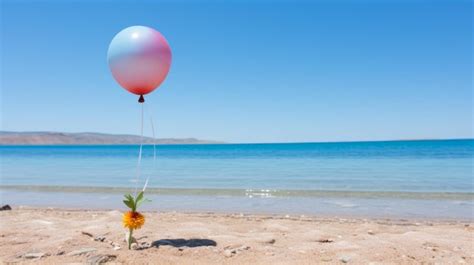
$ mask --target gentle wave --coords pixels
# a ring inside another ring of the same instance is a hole
[[[323,198],[327,197],[344,198],[387,198],[410,199],[433,200],[457,200],[461,201],[474,200],[474,193],[460,192],[408,192],[386,191],[355,191],[333,190],[288,190],[266,189],[219,189],[177,188],[162,188],[150,187],[145,191],[150,194],[167,195],[182,195],[205,196],[223,196],[246,197],[251,198],[255,197],[262,198],[285,197],[304,197]],[[0,185],[0,190],[11,190],[22,191],[45,192],[80,193],[126,193],[134,190],[130,188],[120,187],[103,187],[81,186],[59,186],[33,185]]]

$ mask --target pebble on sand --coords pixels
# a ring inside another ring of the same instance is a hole
[[[3,205],[0,209],[0,211],[8,210],[12,210],[13,209],[9,206],[11,205],[6,204],[8,205]]]
[[[241,251],[250,249],[250,247],[245,245],[242,245],[242,246],[234,248],[233,248],[229,246],[225,247],[224,254],[224,256],[228,257],[232,257],[232,256],[241,252]]]
[[[94,238],[94,241],[105,242],[103,241],[107,238],[104,236],[98,236]]]
[[[90,233],[85,231],[81,231],[81,234],[84,235],[91,237],[92,237],[94,236]]]
[[[351,257],[347,256],[341,256],[339,259],[340,261],[344,263],[348,263],[351,259]]]
[[[317,242],[322,243],[330,243],[334,242],[334,239],[328,238],[323,238],[316,240]]]
[[[101,264],[114,260],[116,257],[116,255],[104,254],[106,255],[100,254],[91,257],[87,259],[87,264]]]
[[[29,259],[41,258],[45,256],[47,256],[47,254],[46,253],[42,253],[38,252],[39,253],[27,253],[23,255],[24,258]]]
[[[263,238],[256,241],[260,242],[258,243],[267,244],[273,244],[277,241],[273,238]]]
[[[91,252],[94,252],[98,249],[94,248],[81,248],[83,249],[76,250],[71,252],[66,255],[69,256],[75,256],[80,255]]]

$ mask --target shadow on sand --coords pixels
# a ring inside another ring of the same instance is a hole
[[[179,238],[181,239],[163,239],[152,242],[151,246],[156,247],[165,246],[165,245],[179,248],[182,247],[188,247],[192,248],[194,247],[213,246],[217,246],[217,244],[214,240],[206,239],[185,239]]]

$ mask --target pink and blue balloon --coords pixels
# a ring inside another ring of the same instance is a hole
[[[125,89],[134,94],[142,96],[151,92],[161,85],[165,79],[169,71],[171,63],[171,49],[165,37],[159,32],[152,28],[143,26],[133,26],[124,29],[117,34],[112,40],[108,49],[108,64],[114,78]]]

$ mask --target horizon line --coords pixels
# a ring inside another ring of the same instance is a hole
[[[210,145],[243,144],[294,144],[317,143],[353,143],[376,142],[397,142],[420,141],[442,141],[465,140],[474,140],[474,137],[446,138],[423,138],[401,139],[364,140],[346,140],[336,141],[338,140],[330,141],[297,141],[275,142],[233,142],[202,139],[194,137],[185,137],[181,138],[171,137],[154,138],[149,136],[142,136],[156,140],[175,139],[192,139],[206,141],[215,141],[215,143],[198,143],[166,144],[160,143],[155,145]],[[95,132],[70,132],[48,131],[8,131],[0,130],[0,133],[54,133],[77,134],[96,134],[116,136],[133,136],[140,137],[140,135],[132,134],[109,133]],[[134,144],[110,144],[104,143],[106,144],[14,144],[10,145],[6,144],[0,144],[0,146],[69,146],[67,145],[76,146],[93,146],[100,145],[104,146],[111,145],[140,145],[140,143]],[[143,143],[143,145],[154,145],[149,143]]]

